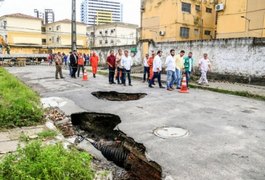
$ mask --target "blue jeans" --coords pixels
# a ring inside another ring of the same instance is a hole
[[[176,80],[176,72],[174,71],[169,70],[168,72],[167,70],[167,88],[172,88],[174,83]]]
[[[182,75],[182,71],[178,69],[176,69],[176,80],[177,88],[180,88],[181,86]]]
[[[129,70],[123,69],[122,74],[122,84],[126,85],[126,75],[127,75],[129,83],[130,86],[131,84],[131,75],[130,77],[131,70]]]

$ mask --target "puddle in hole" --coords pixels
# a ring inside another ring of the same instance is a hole
[[[188,130],[184,129],[180,127],[159,127],[154,130],[154,134],[158,137],[165,139],[174,139],[184,137],[189,135],[189,134]]]
[[[145,97],[148,94],[144,93],[122,93],[114,91],[98,91],[96,92],[92,92],[91,94],[99,99],[105,99],[111,101],[129,101],[138,100]]]
[[[75,126],[81,140],[87,138],[92,138],[95,142],[90,143],[99,150],[108,160],[113,162],[120,167],[124,168],[128,173],[130,175],[129,179],[152,180],[160,180],[162,176],[162,170],[160,166],[156,162],[150,161],[146,158],[145,153],[146,149],[143,144],[135,142],[132,138],[128,137],[122,132],[114,129],[121,121],[119,116],[111,114],[97,113],[80,113],[76,114],[71,115],[72,124]]]

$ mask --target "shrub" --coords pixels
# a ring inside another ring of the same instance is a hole
[[[32,141],[31,143],[27,144],[25,148],[18,148],[17,152],[12,154],[6,155],[0,163],[0,179],[11,179],[28,180],[39,179],[54,180],[61,179],[68,180],[72,179],[79,180],[89,180],[94,178],[94,172],[90,169],[91,157],[89,154],[84,152],[80,152],[75,149],[68,150],[64,149],[61,144],[42,146],[39,141]]]

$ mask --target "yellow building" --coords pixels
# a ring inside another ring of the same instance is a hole
[[[45,27],[45,31],[46,37],[43,41],[43,45],[47,45],[48,50],[49,49],[54,49],[54,51],[58,51],[67,48],[70,50],[71,46],[71,20],[65,19],[66,20],[57,21],[53,23],[46,24]],[[86,34],[86,25],[82,23],[77,22],[77,28],[76,26],[77,32],[77,47],[78,49],[83,48],[83,49],[88,47],[88,40]]]
[[[250,37],[265,37],[265,0],[218,0],[218,5],[216,6],[217,12],[217,38],[227,38]]]
[[[177,41],[182,41],[204,39],[211,39],[215,38],[215,31],[216,23],[215,25],[216,13],[214,8],[217,1],[215,0],[143,0],[142,3],[141,26],[142,27],[141,36],[141,40],[152,40],[156,42]]]
[[[41,48],[42,42],[41,40],[43,35],[42,36],[41,30],[42,20],[38,18],[31,16],[18,13],[14,14],[11,14],[0,17],[0,35],[2,40],[3,40],[1,44],[2,49],[2,53],[7,53],[8,49],[10,49],[10,53],[25,53],[23,54],[32,53],[38,53]]]
[[[96,21],[96,25],[108,23],[112,23],[112,14],[111,12],[103,11],[99,11],[97,12]]]

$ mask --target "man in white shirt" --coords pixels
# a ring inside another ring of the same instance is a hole
[[[150,73],[149,72],[149,67],[148,62],[147,62],[149,58],[149,54],[146,54],[146,55],[143,61],[144,68],[143,79],[143,84],[146,80],[146,73],[147,75],[147,80],[149,80]]]
[[[125,87],[126,85],[126,75],[127,73],[129,84],[129,86],[132,86],[131,81],[130,73],[131,71],[131,67],[133,63],[131,56],[129,56],[128,51],[129,50],[124,50],[124,56],[122,56],[121,63],[121,65],[123,69],[122,78],[122,82]]]
[[[170,50],[170,54],[171,55],[167,56],[165,64],[166,65],[167,77],[167,90],[170,91],[174,90],[173,87],[173,85],[176,80],[176,75],[175,68],[176,70],[175,57],[174,59],[175,54],[175,50],[173,49]]]
[[[208,85],[207,75],[207,71],[210,70],[211,70],[211,66],[210,62],[208,58],[208,54],[206,53],[204,53],[203,57],[199,62],[199,67],[201,72],[201,76],[198,82],[200,84],[206,83],[204,84]]]
[[[162,51],[159,50],[157,53],[157,54],[154,59],[153,64],[153,70],[154,74],[152,79],[151,80],[150,82],[149,80],[149,87],[152,88],[153,88],[152,84],[154,84],[154,79],[156,78],[158,79],[159,87],[161,88],[165,88],[162,85],[161,80],[162,64],[161,58],[162,54]]]

